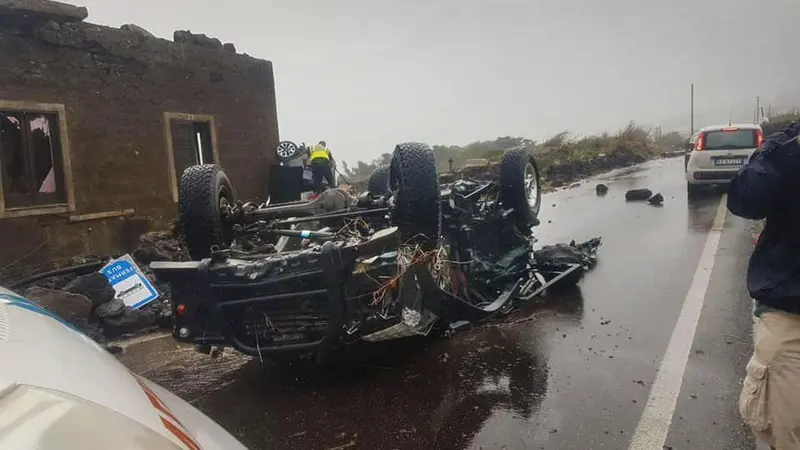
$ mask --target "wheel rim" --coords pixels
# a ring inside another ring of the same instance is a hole
[[[532,164],[528,164],[525,168],[525,183],[526,193],[528,204],[530,208],[535,209],[538,202],[539,186],[535,168]]]
[[[293,143],[287,142],[280,142],[275,152],[281,157],[285,158],[292,157],[297,151],[296,147]]]

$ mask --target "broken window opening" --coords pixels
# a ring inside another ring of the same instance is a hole
[[[194,165],[215,163],[214,156],[212,134],[210,121],[196,121],[177,119],[170,119],[170,125],[174,163],[178,180],[187,168]]]
[[[0,160],[3,191],[6,208],[21,208],[62,204],[66,203],[66,195],[64,184],[62,149],[58,130],[59,118],[57,114],[51,113],[8,111],[0,111]]]

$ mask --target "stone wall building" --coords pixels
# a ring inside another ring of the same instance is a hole
[[[129,251],[142,232],[169,226],[177,214],[177,181],[186,166],[206,162],[219,163],[228,173],[240,198],[263,198],[269,185],[270,169],[278,135],[272,63],[236,53],[232,45],[188,32],[176,31],[173,42],[157,38],[133,24],[115,28],[86,23],[87,9],[45,0],[0,0],[0,229],[0,283],[3,275],[47,262],[65,261],[77,254],[109,255]]]

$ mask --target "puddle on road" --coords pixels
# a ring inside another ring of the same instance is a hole
[[[524,424],[534,419],[547,392],[549,371],[545,344],[549,338],[538,327],[549,316],[579,324],[584,310],[580,290],[576,288],[515,312],[502,320],[461,332],[449,339],[415,339],[364,347],[345,356],[329,368],[290,369],[272,366],[263,369],[258,362],[229,350],[217,359],[196,353],[193,347],[176,345],[170,338],[145,342],[129,348],[120,359],[133,370],[166,387],[198,407],[237,436],[251,449],[295,448],[324,449],[355,442],[359,448],[466,448],[494,416],[513,417],[516,422]]]

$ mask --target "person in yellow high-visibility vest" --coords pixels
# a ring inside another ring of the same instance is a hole
[[[319,194],[324,190],[322,182],[324,178],[328,183],[328,187],[334,188],[333,175],[333,169],[335,162],[330,151],[327,147],[325,141],[319,141],[319,143],[311,148],[309,158],[310,162],[310,166],[312,173],[315,193]]]

